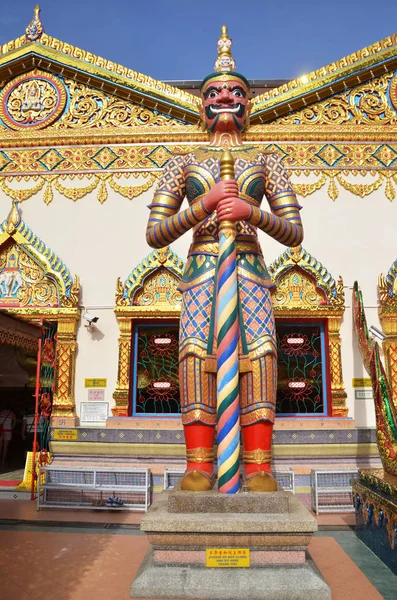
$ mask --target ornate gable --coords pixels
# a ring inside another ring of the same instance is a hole
[[[269,267],[269,272],[277,287],[272,296],[274,311],[294,311],[298,312],[315,311],[339,308],[344,310],[344,300],[343,281],[341,276],[337,283],[325,267],[316,259],[300,246],[293,248],[289,248],[276,259]]]
[[[396,80],[393,76],[397,66],[397,33],[370,46],[285,84],[255,97],[252,102],[251,123],[267,123],[276,121],[298,124],[304,123],[313,124],[332,122],[339,123],[344,114],[349,120],[368,112],[374,116],[377,108],[379,117],[388,105],[395,115],[396,97]],[[390,92],[391,104],[381,96],[386,90]],[[329,101],[334,97],[342,102],[335,111],[335,100]],[[312,114],[311,106],[320,104]],[[368,102],[364,100],[368,96],[373,98]],[[379,97],[375,92],[379,88]],[[355,94],[350,93],[356,88]],[[298,113],[296,120],[293,118]]]
[[[172,310],[180,311],[181,295],[177,288],[184,269],[184,261],[168,247],[159,250],[155,250],[146,257],[131,273],[123,285],[119,278],[117,282],[116,302],[117,306],[142,307],[148,307],[154,316],[153,311]]]
[[[199,123],[198,105],[200,101],[196,96],[60,41],[45,34],[40,18],[40,10],[37,5],[33,18],[24,35],[0,47],[0,80],[4,86],[0,96],[0,116],[2,124],[8,129],[38,129],[52,125],[64,114],[61,127],[73,126],[98,127],[99,120],[103,126],[168,125],[172,123],[185,126]]]
[[[286,116],[274,120],[274,125],[340,125],[345,124],[367,126],[375,125],[388,126],[397,124],[397,82],[396,71],[392,71],[342,92],[338,94],[334,94],[325,100],[310,105],[300,110],[293,112]]]
[[[38,238],[21,219],[17,202],[13,200],[13,205],[9,216],[0,226],[0,306],[4,308],[37,308],[76,307],[78,302],[79,288],[79,281],[77,277],[73,280],[69,271],[59,257]]]
[[[8,81],[1,91],[0,106],[0,114],[1,124],[6,128],[22,132],[42,129],[52,126],[56,129],[123,127],[156,126],[187,126],[187,122],[148,108],[143,105],[108,94],[72,79],[56,76],[39,69],[34,69]]]

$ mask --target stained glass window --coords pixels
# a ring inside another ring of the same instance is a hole
[[[134,330],[133,380],[132,393],[132,415],[169,415],[181,413],[180,404],[178,372],[179,364],[179,355],[178,344],[179,326],[175,324],[137,324]]]
[[[325,330],[322,322],[312,323],[287,322],[277,321],[278,371],[277,396],[276,413],[284,416],[301,414],[321,416],[327,414],[327,378],[325,354]]]

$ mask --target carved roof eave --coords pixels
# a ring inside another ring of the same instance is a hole
[[[137,291],[143,288],[145,280],[148,276],[158,269],[162,267],[167,269],[179,279],[181,278],[185,267],[185,262],[174,252],[168,247],[159,250],[155,249],[136,266],[123,284],[119,278],[117,282],[116,299],[117,310],[131,308],[131,302]],[[145,311],[146,308],[153,313],[153,307],[140,307],[134,307],[134,313],[139,309]],[[179,310],[167,307],[163,310],[171,310],[171,312],[178,314]]]
[[[27,130],[16,131],[0,127],[0,148],[20,148],[34,146],[64,146],[84,144],[113,145],[136,143],[174,143],[179,145],[185,143],[208,144],[208,134],[199,131],[196,127],[185,125],[169,127],[163,126],[142,125],[134,127],[110,127],[95,129],[53,129],[51,126],[42,130]],[[346,140],[346,136],[342,139]]]
[[[334,316],[342,314],[345,309],[345,301],[343,285],[343,281],[341,277],[336,281],[325,267],[315,258],[304,249],[299,246],[295,248],[289,248],[276,258],[274,262],[269,265],[269,273],[276,286],[281,277],[291,270],[297,267],[310,275],[316,281],[316,287],[324,293],[327,300],[327,304],[316,306],[316,316],[322,315],[327,316]],[[292,316],[301,315],[309,310],[307,307],[293,307],[289,309],[287,305],[278,307],[274,307],[275,312],[287,312]]]
[[[78,304],[80,284],[79,279],[76,275],[73,281],[69,270],[59,257],[42,241],[35,235],[20,217],[17,206],[14,202],[13,208],[8,218],[4,222],[0,224],[0,247],[8,241],[12,240],[43,267],[45,271],[45,275],[54,279],[58,286],[60,297],[59,299],[61,312],[70,309],[76,310]],[[24,309],[20,308],[15,309],[15,314],[25,313],[31,310],[36,313],[45,309],[31,308]],[[16,222],[12,223],[10,219],[13,214],[16,210],[15,217]],[[50,314],[54,312],[54,308],[49,308]],[[6,229],[12,225],[12,229],[8,231]],[[11,308],[10,315],[14,312]]]
[[[32,323],[39,323],[43,320],[49,319],[58,320],[64,320],[76,322],[79,321],[81,312],[79,306],[69,307],[31,307],[9,307],[1,309],[4,313]]]
[[[0,127],[0,145],[1,149],[12,148],[64,146],[71,146],[84,144],[113,145],[138,143],[139,144],[151,143],[176,145],[175,151],[188,152],[192,146],[208,144],[208,133],[200,132],[196,127],[180,125],[171,127],[143,125],[135,127],[109,127],[97,129],[55,129],[51,127],[41,130],[15,131]],[[265,147],[276,142],[289,141],[345,142],[350,141],[397,143],[397,128],[363,125],[359,127],[345,123],[338,125],[276,125],[272,124],[254,125],[244,134],[244,143],[261,145]]]
[[[199,120],[199,111],[198,104],[200,100],[195,96],[184,91],[79,49],[44,34],[38,42],[23,43],[24,36],[15,41],[0,47],[0,80],[6,80],[33,69],[38,68],[68,77],[97,88],[104,92],[139,103],[150,109],[155,109],[192,124],[197,124]]]
[[[252,108],[250,118],[252,124],[264,123],[294,112],[307,106],[344,91],[349,88],[394,70],[397,66],[397,34],[393,35],[359,51],[310,73],[305,76],[307,82],[303,84],[302,77],[291,81],[256,97],[252,101]]]
[[[119,320],[126,319],[149,319],[153,320],[154,316],[157,319],[179,319],[181,310],[180,306],[171,307],[146,306],[116,306],[114,310],[116,316]]]

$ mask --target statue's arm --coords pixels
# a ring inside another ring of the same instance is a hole
[[[248,219],[249,223],[257,227],[284,245],[292,247],[300,245],[303,240],[303,229],[299,211],[301,209],[291,185],[288,175],[283,165],[280,157],[275,154],[265,156],[265,194],[269,203],[271,213],[254,206],[251,209],[251,213]]]
[[[204,220],[210,213],[205,210],[203,200],[196,203],[185,210],[181,211],[180,210],[186,191],[183,170],[183,156],[176,156],[167,163],[152,202],[149,206],[150,212],[146,233],[147,243],[154,248],[161,248],[168,245],[177,239],[190,229]]]

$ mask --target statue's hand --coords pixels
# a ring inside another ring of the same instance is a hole
[[[238,189],[237,184],[235,180],[224,180],[215,184],[204,198],[203,201],[205,210],[210,213],[214,212],[219,202],[231,196],[235,196],[237,199],[238,193]]]
[[[218,221],[221,222],[227,220],[234,222],[240,221],[248,219],[251,213],[251,207],[248,203],[241,199],[237,197],[229,197],[220,201],[217,206],[217,213]]]

